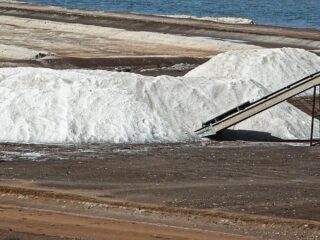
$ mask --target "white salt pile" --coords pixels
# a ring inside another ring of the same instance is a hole
[[[178,78],[165,76],[155,77],[147,77],[130,73],[121,73],[96,70],[58,70],[27,68],[8,68],[0,69],[0,142],[49,143],[72,143],[95,142],[126,143],[171,142],[197,140],[194,130],[201,126],[202,122],[238,104],[256,97],[260,97],[288,83],[314,72],[320,68],[320,58],[303,50],[291,49],[279,49],[275,50],[241,51],[221,54],[183,77]],[[238,125],[237,128],[250,129],[266,132],[281,138],[305,138],[309,137],[310,117],[288,104],[284,103]]]
[[[33,59],[38,58],[36,57],[41,55],[45,56],[50,54],[49,53],[44,51],[37,51],[35,50],[22,47],[12,46],[8,45],[0,44],[0,55],[2,59]]]
[[[199,17],[188,15],[162,15],[162,16],[174,18],[182,18],[189,19],[202,20],[214,22],[220,23],[231,24],[254,24],[254,21],[250,19],[237,17],[208,17],[210,16],[204,17]]]
[[[250,80],[254,80],[270,91],[275,91],[306,76],[316,72],[320,70],[320,57],[315,54],[306,51],[302,49],[286,48],[280,49],[264,49],[240,51],[230,51],[226,53],[217,55],[207,62],[196,68],[185,75],[187,77],[208,77],[218,79],[224,78],[232,82],[235,79]]]

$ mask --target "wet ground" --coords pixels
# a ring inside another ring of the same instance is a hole
[[[12,60],[0,61],[0,67],[42,67],[56,69],[96,69],[112,71],[137,73],[137,74],[153,76],[165,75],[176,76],[182,76],[191,70],[200,65],[208,60],[208,58],[200,57],[195,58],[191,57],[122,57],[100,58],[86,58],[65,57],[61,58],[49,58],[33,60]]]

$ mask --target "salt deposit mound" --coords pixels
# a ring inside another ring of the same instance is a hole
[[[185,75],[187,77],[209,77],[217,79],[224,78],[230,81],[232,81],[237,78],[244,80],[254,80],[258,82],[267,89],[271,91],[277,90],[304,77],[320,70],[320,57],[303,49],[287,48],[283,48],[279,49],[263,49],[239,51],[232,51],[217,55],[207,62],[196,68]]]
[[[233,52],[219,55],[203,65],[187,74],[188,77],[177,78],[168,76],[148,77],[130,73],[121,73],[98,70],[56,70],[33,68],[0,68],[0,142],[48,143],[91,143],[95,142],[130,143],[171,142],[198,140],[193,131],[200,127],[202,122],[238,104],[253,98],[262,96],[286,84],[287,76],[291,76],[291,82],[313,71],[320,66],[320,61],[318,57],[301,50],[286,49],[272,50]],[[284,103],[240,124],[236,128],[264,131],[281,138],[305,138],[309,137],[310,117],[288,104]],[[256,61],[261,63],[260,71]],[[238,64],[243,67],[243,73]],[[285,60],[287,64],[281,64]]]
[[[174,18],[182,18],[189,19],[202,20],[215,22],[219,23],[234,24],[254,24],[254,21],[250,19],[245,18],[229,17],[208,17],[210,16],[204,17],[199,17],[188,15],[162,15],[162,16]]]

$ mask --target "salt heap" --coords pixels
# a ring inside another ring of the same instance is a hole
[[[291,49],[277,49],[273,50],[237,51],[218,55],[208,62],[192,71],[184,77],[171,77],[167,76],[153,77],[148,77],[130,73],[121,73],[98,70],[56,70],[33,68],[0,68],[0,142],[47,143],[86,143],[91,142],[132,143],[171,142],[198,140],[193,131],[200,127],[202,122],[245,101],[262,96],[304,76],[314,72],[320,68],[320,58],[303,50]],[[305,138],[309,136],[310,117],[287,103],[283,103],[236,126],[238,128],[268,132],[277,137],[284,138]]]
[[[223,78],[226,89],[221,89],[221,94],[216,97],[216,115],[223,113],[227,109],[236,106],[249,100],[253,101],[273,92],[320,70],[320,57],[303,49],[285,48],[279,49],[267,49],[236,51],[232,51],[215,56],[210,60],[186,74],[185,77],[202,78],[200,77],[208,78],[213,82],[219,83]],[[261,131],[270,133],[274,136],[284,139],[307,139],[310,135],[310,126],[311,118],[290,104],[284,102],[237,125],[232,129],[240,129]],[[247,84],[257,85],[248,89]],[[318,133],[318,126],[315,132]],[[236,90],[237,85],[240,89]]]
[[[224,78],[230,81],[234,81],[234,79],[251,80],[255,80],[256,81],[270,91],[275,91],[306,76],[316,72],[320,70],[320,57],[303,49],[287,48],[283,48],[279,49],[263,49],[255,50],[233,51],[217,55],[207,62],[189,72],[184,76],[189,77],[208,77],[218,79]]]
[[[210,16],[202,17],[198,17],[190,15],[159,15],[162,16],[173,18],[179,18],[192,19],[199,20],[210,21],[218,23],[233,24],[254,24],[254,22],[252,19],[236,17],[208,17]]]

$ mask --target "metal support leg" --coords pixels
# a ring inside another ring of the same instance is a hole
[[[314,125],[315,110],[316,98],[316,94],[317,86],[314,87],[313,100],[312,114],[311,129],[310,142],[310,146],[313,146],[313,141]]]
[[[318,143],[319,146],[320,144],[320,85],[317,87],[319,87],[318,90],[319,88],[318,97],[318,117],[317,117],[319,125],[318,127],[319,127]]]

